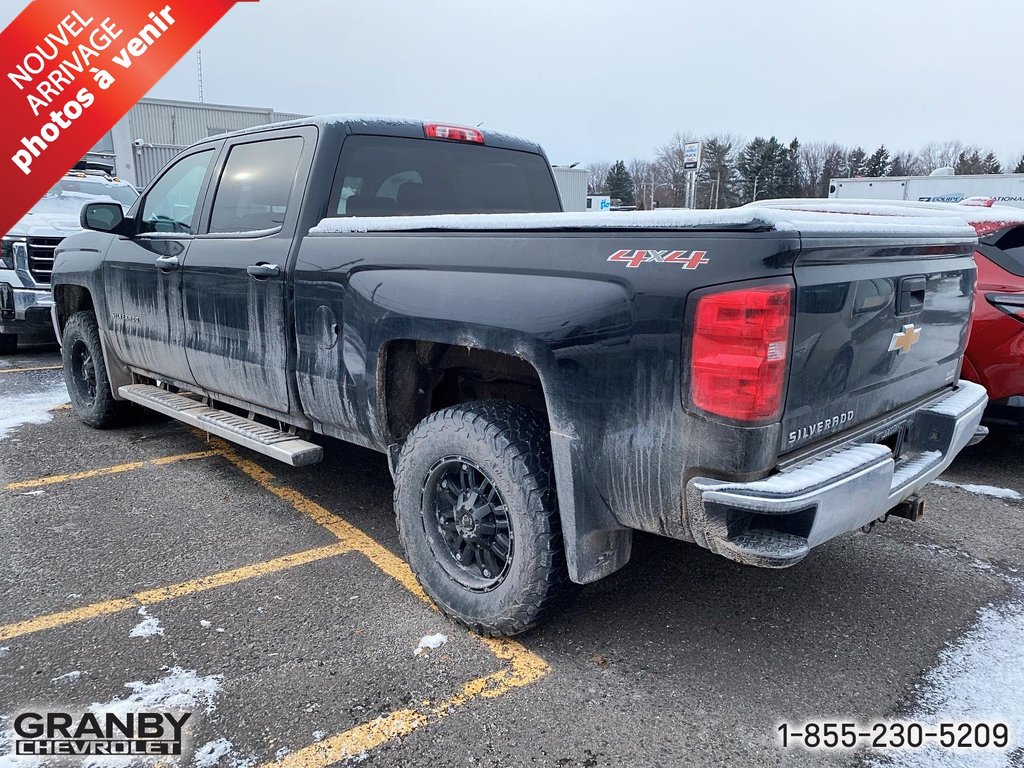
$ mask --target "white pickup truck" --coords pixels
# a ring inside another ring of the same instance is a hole
[[[81,231],[79,216],[83,203],[95,201],[116,201],[127,211],[139,195],[129,183],[114,177],[111,168],[90,162],[80,162],[70,171],[3,237],[0,252],[0,355],[15,352],[19,342],[23,344],[56,342],[50,314],[52,303],[50,280],[56,246],[67,236]]]

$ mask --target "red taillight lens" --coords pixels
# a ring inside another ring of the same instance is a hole
[[[706,295],[697,301],[691,358],[691,399],[694,406],[710,413],[741,421],[765,421],[779,416],[782,410],[790,328],[791,290],[789,286],[766,286]]]
[[[424,125],[424,133],[427,138],[431,138],[484,144],[484,139],[483,135],[478,129],[441,124],[432,123]]]

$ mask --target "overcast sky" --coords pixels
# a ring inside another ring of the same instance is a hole
[[[957,139],[994,148],[1004,161],[1024,154],[1024,62],[1021,58],[1024,4],[1021,0],[726,0],[538,0],[459,2],[448,0],[265,0],[237,5],[201,43],[206,101],[306,113],[353,112],[427,117],[508,130],[541,141],[555,163],[649,156],[676,131],[824,140],[913,150],[932,140]],[[194,51],[154,88],[150,96],[191,100],[198,98]],[[0,20],[5,26],[25,5],[21,0],[0,0]]]

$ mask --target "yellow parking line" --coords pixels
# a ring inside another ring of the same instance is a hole
[[[405,736],[424,726],[441,721],[459,708],[478,698],[497,698],[516,688],[524,687],[543,677],[549,670],[547,663],[515,641],[485,639],[484,644],[501,659],[509,662],[509,667],[465,683],[460,692],[429,707],[397,710],[291,753],[278,760],[266,763],[260,768],[324,768],[337,762],[360,755],[395,738]]]
[[[4,486],[3,490],[16,491],[63,483],[65,482],[134,471],[149,465],[156,466],[162,466],[188,460],[196,460],[221,455],[218,450],[207,450],[169,456],[156,459],[139,461],[73,473],[45,477],[29,480],[13,482]]]
[[[113,599],[6,625],[0,627],[0,641],[132,609],[142,606],[155,604],[278,572],[348,552],[349,548],[345,543],[334,544],[297,553],[156,589],[140,591],[126,598]]]
[[[63,368],[62,364],[61,365],[45,366],[30,367],[16,368],[0,369],[0,374],[31,372],[53,370],[59,370]]]
[[[290,504],[298,511],[309,516],[320,525],[328,530],[353,550],[362,554],[387,575],[399,582],[405,589],[421,600],[433,607],[408,565],[359,529],[292,488],[277,484],[274,475],[254,462],[241,457],[224,441],[218,438],[211,438],[211,444],[217,446],[221,455],[267,491]]]
[[[168,586],[135,593],[129,597],[109,600],[0,627],[0,641],[44,630],[182,597],[276,572],[348,552],[359,552],[409,592],[436,611],[407,564],[362,531],[293,488],[279,484],[273,474],[254,462],[238,455],[228,442],[208,436],[213,449],[86,471],[7,484],[4,489],[16,490],[135,470],[147,465],[162,465],[220,455],[264,489],[334,534],[338,543]],[[476,637],[494,656],[506,664],[502,669],[464,684],[459,692],[437,703],[399,710],[329,737],[265,765],[289,768],[323,768],[344,759],[356,756],[424,726],[438,722],[474,700],[496,698],[537,681],[550,671],[544,660],[514,640]]]
[[[323,768],[339,761],[359,755],[393,739],[443,719],[461,707],[478,698],[497,698],[514,689],[529,685],[546,675],[550,668],[544,660],[514,640],[476,637],[496,658],[507,663],[504,668],[466,683],[458,693],[430,707],[398,710],[347,730],[289,754],[281,759],[264,764],[264,768]],[[357,528],[294,489],[277,483],[273,474],[254,462],[239,456],[226,441],[211,437],[210,442],[220,450],[222,456],[265,489],[328,529],[353,551],[364,555],[379,569],[432,608],[436,609],[420,586],[408,564]]]

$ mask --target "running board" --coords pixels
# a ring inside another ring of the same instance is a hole
[[[120,387],[117,392],[123,398],[207,432],[293,466],[307,466],[321,461],[323,457],[322,447],[301,439],[291,434],[250,420],[228,412],[209,407],[196,400],[150,385],[134,384]]]

